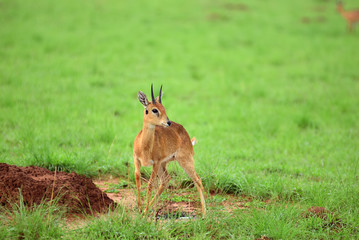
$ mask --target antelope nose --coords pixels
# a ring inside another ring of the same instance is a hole
[[[172,125],[171,124],[171,121],[167,121],[168,126]]]

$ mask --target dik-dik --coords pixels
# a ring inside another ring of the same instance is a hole
[[[156,200],[166,188],[170,178],[169,174],[166,168],[167,164],[171,161],[177,161],[184,170],[193,181],[199,193],[202,209],[202,216],[206,214],[205,200],[203,195],[204,189],[200,178],[196,172],[194,166],[194,152],[192,143],[188,133],[183,126],[175,122],[169,120],[162,102],[162,85],[159,92],[159,96],[155,98],[153,92],[153,87],[151,84],[151,93],[152,101],[149,101],[144,93],[140,91],[138,93],[138,98],[144,107],[143,120],[143,125],[142,129],[136,137],[134,143],[134,154],[135,176],[137,191],[137,204],[139,209],[141,209],[141,197],[140,193],[141,181],[141,177],[140,170],[141,166],[152,166],[153,170],[148,183],[146,198],[146,207],[144,211],[146,213]],[[153,184],[157,176],[160,178],[160,185],[154,197],[150,202]]]

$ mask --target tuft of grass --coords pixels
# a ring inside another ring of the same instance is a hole
[[[23,200],[23,198],[20,191],[19,203],[11,203],[11,208],[0,207],[0,219],[1,223],[0,230],[0,236],[5,237],[1,239],[49,239],[60,238],[65,234],[64,229],[63,209],[62,209],[56,205],[57,200],[55,199],[51,202],[42,202],[38,205],[34,204],[33,206],[26,206]]]
[[[70,239],[161,239],[240,239],[256,239],[265,236],[271,239],[315,239],[319,238],[332,239],[355,239],[358,233],[357,225],[352,222],[349,216],[338,214],[339,218],[322,218],[308,215],[305,209],[299,204],[286,204],[280,203],[266,204],[254,201],[247,209],[235,209],[230,212],[212,209],[205,218],[197,217],[184,220],[174,218],[155,220],[151,216],[145,217],[120,205],[113,209],[109,209],[107,213],[99,217],[90,215],[86,218],[85,222],[69,231],[61,220],[61,213],[55,205],[42,204],[28,208],[21,204],[15,205],[9,210],[2,209],[0,232],[0,236],[7,239],[51,239],[55,238]],[[213,203],[215,204],[222,199],[217,199]],[[176,215],[181,216],[180,212]]]
[[[139,215],[135,216],[131,212],[124,208],[119,205],[116,209],[110,210],[106,215],[99,219],[95,218],[89,221],[85,227],[73,232],[70,237],[82,238],[101,239],[145,239],[152,238],[159,239],[168,235],[158,230],[158,225],[154,222],[149,222],[144,218]]]

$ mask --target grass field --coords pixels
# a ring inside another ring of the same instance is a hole
[[[195,164],[207,190],[249,196],[259,202],[271,199],[272,204],[257,204],[248,211],[236,211],[228,215],[210,209],[207,219],[181,222],[169,221],[167,228],[140,218],[129,218],[126,214],[127,209],[118,209],[106,219],[94,219],[85,227],[72,231],[66,231],[56,218],[48,231],[40,231],[41,238],[138,238],[191,238],[198,239],[215,238],[254,239],[264,235],[272,239],[358,239],[359,229],[359,27],[351,35],[346,30],[346,23],[335,10],[335,1],[314,0],[296,1],[221,1],[217,0],[177,1],[122,1],[104,0],[82,1],[36,1],[0,0],[0,162],[25,166],[34,165],[65,171],[72,171],[92,177],[110,175],[128,178],[128,164],[130,164],[130,178],[134,182],[132,156],[133,141],[142,126],[143,108],[136,96],[140,89],[150,96],[150,84],[154,83],[156,91],[163,85],[164,92],[163,103],[170,119],[183,125],[199,141],[195,148]],[[302,217],[303,211],[313,206],[322,206],[337,214],[343,223],[339,230],[327,224],[325,219]],[[173,185],[188,179],[178,165],[172,164]],[[11,230],[17,223],[1,225],[0,236],[12,238]],[[345,8],[359,7],[355,0],[346,0]]]

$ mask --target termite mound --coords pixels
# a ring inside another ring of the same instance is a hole
[[[90,178],[73,173],[57,172],[56,173],[44,168],[34,166],[24,167],[20,167],[4,163],[0,163],[0,206],[11,207],[12,204],[19,202],[21,193],[24,204],[28,206],[37,205],[44,201],[50,201],[55,198],[57,204],[66,206],[67,211],[71,213],[85,213],[90,214],[98,212],[102,212],[115,205],[114,201],[112,200],[94,184]]]

